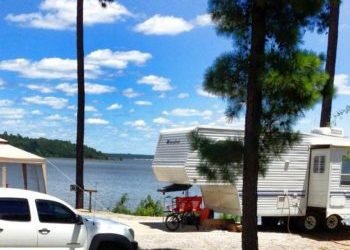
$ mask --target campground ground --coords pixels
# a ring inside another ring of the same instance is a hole
[[[162,221],[162,217],[147,217],[133,216],[103,212],[98,212],[93,215],[97,217],[108,218],[129,225],[135,230],[136,240],[138,241],[140,249],[144,250],[148,249],[153,250],[167,249],[168,250],[188,250],[192,249],[199,250],[216,250],[241,249],[241,233],[218,230],[201,230],[197,231],[194,226],[186,226],[175,232],[169,232]],[[304,234],[299,232],[293,233],[289,233],[282,229],[267,230],[260,227],[258,236],[259,238],[259,248],[265,250],[270,250],[319,249],[323,250],[344,249],[350,249],[350,229],[346,228],[336,233],[331,233],[321,232],[310,234]]]

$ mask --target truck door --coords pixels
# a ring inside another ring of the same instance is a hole
[[[54,201],[44,200],[36,200],[36,205],[38,212],[39,222],[37,230],[38,236],[38,247],[41,248],[54,249],[83,249],[84,245],[86,242],[86,230],[84,224],[80,225],[76,223],[76,214],[63,204]]]
[[[16,248],[31,249],[37,249],[37,236],[36,232],[34,228],[35,224],[32,220],[29,207],[28,200],[21,198],[0,198],[0,249],[12,249]]]
[[[312,149],[311,154],[309,183],[308,198],[308,206],[313,207],[326,208],[327,206],[328,193],[329,183],[330,149],[326,148],[327,149]]]

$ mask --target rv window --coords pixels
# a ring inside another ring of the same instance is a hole
[[[342,164],[341,181],[341,185],[350,185],[350,157],[348,156],[343,156],[342,160]]]
[[[326,159],[324,155],[320,156],[314,156],[313,163],[313,173],[324,173],[325,171],[325,163],[326,163],[325,159]]]

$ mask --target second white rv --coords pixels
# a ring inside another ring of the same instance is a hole
[[[341,129],[320,128],[314,130],[309,134],[303,134],[301,141],[278,157],[271,157],[265,177],[259,177],[258,186],[258,216],[262,216],[262,223],[268,225],[277,224],[281,218],[297,219],[306,230],[311,231],[323,225],[330,230],[336,230],[340,225],[342,220],[350,218],[350,140],[345,137]],[[196,131],[201,135],[216,140],[223,140],[228,138],[242,140],[245,132],[240,129],[218,128],[201,126],[189,128],[161,131],[152,166],[156,178],[160,181],[177,184],[184,184],[199,185],[201,190],[205,206],[217,212],[223,212],[241,216],[242,179],[238,178],[234,185],[218,181],[210,181],[198,173],[197,168],[200,160],[197,153],[191,149],[189,135],[192,131]]]

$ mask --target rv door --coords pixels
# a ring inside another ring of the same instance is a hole
[[[312,149],[311,154],[309,174],[309,179],[308,202],[308,207],[326,208],[327,206],[328,193],[329,183],[330,149],[328,148],[323,148],[321,149]]]

